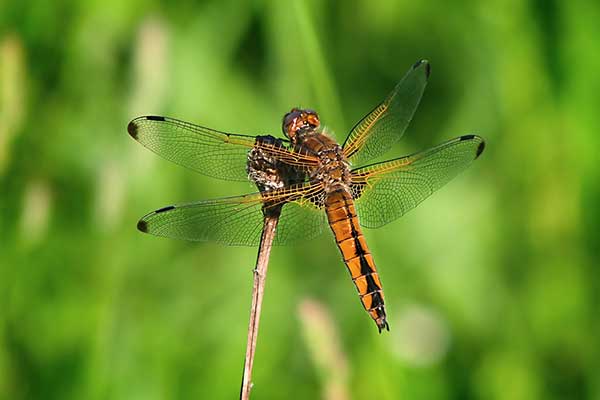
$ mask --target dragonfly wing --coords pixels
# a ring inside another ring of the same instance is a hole
[[[187,204],[167,206],[146,215],[138,223],[138,230],[155,235],[194,241],[212,241],[227,245],[254,246],[259,244],[263,225],[263,204],[268,203],[270,207],[283,206],[274,244],[279,245],[310,238],[320,234],[325,223],[324,213],[313,199],[318,198],[321,191],[320,186],[312,185],[304,185],[296,187],[281,189],[266,193],[260,193],[202,201]]]
[[[370,228],[376,228],[386,224],[400,217],[412,209],[470,165],[484,150],[485,144],[481,137],[474,135],[466,135],[451,140],[428,150],[397,159],[360,168],[352,171],[352,190],[360,223],[364,226]]]
[[[154,116],[142,116],[131,121],[128,126],[128,132],[136,140],[152,151],[166,159],[208,176],[227,180],[248,181],[247,165],[248,153],[253,148],[260,147],[268,151],[270,155],[290,164],[295,165],[301,165],[305,162],[314,162],[314,159],[308,156],[294,153],[283,147],[268,143],[258,143],[256,137],[222,132],[200,126],[168,117]]]
[[[285,245],[312,239],[320,235],[327,224],[326,215],[322,207],[315,207],[314,202],[308,201],[293,201],[284,205],[283,209],[277,229],[277,233],[274,241],[274,245]]]
[[[361,165],[383,154],[396,142],[400,139],[413,116],[423,94],[430,72],[430,66],[427,60],[420,60],[411,68],[384,101],[357,123],[348,136],[343,146],[344,154],[353,165]]]

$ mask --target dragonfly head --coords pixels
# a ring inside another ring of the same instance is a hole
[[[319,128],[320,124],[319,118],[315,110],[294,108],[284,116],[282,126],[283,133],[291,140],[294,141],[298,133],[302,133]]]

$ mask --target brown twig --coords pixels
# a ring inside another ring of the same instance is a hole
[[[279,219],[279,213],[273,213],[271,214],[265,214],[264,223],[254,275],[254,279],[247,340],[247,344],[240,396],[240,400],[249,400],[252,386],[251,378],[258,333],[262,302],[264,291],[267,268],[273,241],[276,233],[276,229]]]

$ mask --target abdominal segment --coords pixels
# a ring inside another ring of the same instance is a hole
[[[367,246],[364,236],[361,232],[351,194],[346,190],[341,188],[328,194],[325,203],[328,220],[345,263],[357,288],[363,306],[376,323],[379,331],[389,328],[386,318],[382,286],[371,254]]]

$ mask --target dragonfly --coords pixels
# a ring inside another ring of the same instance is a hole
[[[423,151],[382,162],[372,163],[373,159],[383,155],[402,137],[418,106],[430,75],[431,68],[428,60],[420,60],[412,66],[388,96],[353,127],[341,146],[326,128],[322,127],[317,112],[310,109],[294,108],[284,116],[282,124],[283,138],[268,136],[253,136],[219,131],[168,117],[147,115],[133,119],[128,125],[128,132],[133,138],[158,155],[202,174],[224,180],[263,183],[257,193],[166,206],[151,212],[141,218],[136,226],[140,231],[154,235],[194,241],[212,241],[228,245],[256,246],[260,242],[264,214],[275,210],[280,217],[273,245],[282,245],[316,237],[329,226],[364,308],[380,330],[389,329],[381,280],[361,227],[378,228],[404,215],[460,173],[482,154],[486,144],[481,137],[473,134],[460,136]]]

